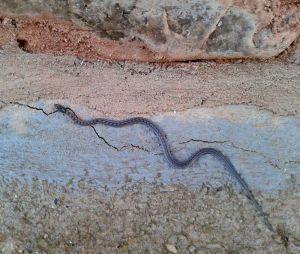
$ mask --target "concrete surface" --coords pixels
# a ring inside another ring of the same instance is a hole
[[[33,178],[37,176],[42,179],[53,180],[64,185],[73,177],[77,182],[86,170],[92,179],[100,185],[114,188],[124,185],[126,180],[134,183],[144,179],[152,184],[158,176],[163,184],[180,183],[190,187],[196,187],[207,181],[212,183],[216,180],[222,183],[228,181],[228,175],[224,170],[222,165],[212,158],[202,159],[192,167],[184,170],[172,169],[164,159],[154,134],[142,125],[119,129],[96,126],[95,130],[101,138],[90,127],[79,127],[75,125],[64,115],[56,113],[47,116],[40,110],[35,110],[26,106],[10,105],[1,109],[0,116],[1,133],[0,138],[0,164],[2,176]],[[292,177],[296,179],[294,188],[300,188],[300,174],[299,170],[300,160],[300,118],[274,116],[270,112],[258,111],[255,107],[243,106],[226,106],[209,109],[193,109],[182,112],[159,115],[151,118],[156,122],[166,131],[172,147],[179,158],[185,158],[201,147],[215,147],[222,151],[228,156],[253,189],[271,193],[289,188]],[[42,108],[46,112],[51,112],[51,103],[28,104],[32,107]],[[85,112],[84,108],[76,106],[77,112]]]

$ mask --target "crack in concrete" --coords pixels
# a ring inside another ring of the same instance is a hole
[[[256,107],[254,108],[258,110],[256,111],[262,111],[271,114],[272,116],[281,117],[299,117],[298,111],[295,111],[295,113],[287,111],[288,110],[283,110],[283,113],[277,112],[277,111],[270,108],[265,107],[267,106],[257,104],[255,103],[251,100],[246,101],[242,101],[238,103],[223,103],[222,105],[218,105],[212,106],[206,104],[210,104],[209,103],[214,101],[210,97],[206,98],[205,99],[201,105],[204,105],[211,109],[217,108],[221,106],[238,106],[245,105],[251,107]]]
[[[272,167],[282,170],[282,168],[277,164],[273,162],[270,158],[263,154],[254,150],[252,150],[238,146],[231,141],[227,140],[219,141],[212,141],[197,139],[192,139],[178,143],[181,144],[186,144],[192,142],[198,142],[212,144],[228,144],[232,147],[243,151],[257,154],[263,157]],[[287,164],[287,162],[284,162],[284,164]]]
[[[131,147],[135,149],[137,149],[145,152],[149,152],[151,151],[147,149],[138,145],[135,145],[131,143],[128,145],[123,145],[123,146],[119,148],[119,147],[113,145],[107,141],[104,137],[100,135],[94,126],[90,126],[93,130],[99,139],[100,139],[108,146],[119,152],[124,150],[130,146]]]
[[[131,147],[142,151],[150,153],[149,152],[151,151],[141,146],[137,145],[135,145],[131,143],[130,145]]]
[[[100,134],[99,134],[94,126],[90,125],[89,127],[91,127],[95,133],[97,137],[103,141],[106,145],[116,150],[117,151],[122,151],[120,150],[124,147],[120,148],[119,148],[109,143],[104,137],[100,136]]]
[[[272,167],[282,170],[282,168],[280,167],[270,159],[270,158],[263,154],[254,150],[252,150],[245,148],[235,145],[232,141],[228,141],[229,144],[233,147],[237,149],[239,149],[243,151],[257,154],[261,156],[267,160],[267,161]]]
[[[300,164],[300,160],[292,160],[284,162],[284,164]]]
[[[7,106],[10,105],[16,105],[30,108],[31,109],[41,111],[44,115],[48,116],[57,112],[58,111],[55,111],[48,113],[42,108],[34,107],[36,106],[31,106],[31,105],[18,102],[10,101],[12,102],[6,102],[2,100],[0,102],[1,102]]]
[[[223,144],[231,141],[224,140],[226,141],[212,141],[196,139],[189,139],[189,140],[181,142],[178,143],[181,144],[186,144],[192,142],[198,142],[205,143],[214,144],[212,143]]]

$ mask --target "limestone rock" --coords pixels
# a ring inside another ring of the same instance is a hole
[[[92,0],[88,1],[78,0],[43,0],[39,1],[3,0],[0,4],[0,13],[27,14],[30,19],[39,14],[51,14],[58,18],[58,22],[64,20],[73,23],[66,23],[78,32],[83,28],[93,34],[92,38],[87,36],[86,40],[106,42],[103,48],[98,49],[93,54],[99,53],[96,59],[105,58],[138,60],[147,61],[164,61],[218,58],[233,58],[256,57],[263,58],[277,55],[289,47],[292,42],[296,40],[300,33],[300,2],[296,0],[255,0],[251,1],[233,0],[190,0],[186,1],[174,0],[129,0],[125,1],[115,0]],[[60,33],[62,29],[59,24],[49,25],[49,30],[44,28],[41,32],[34,26],[24,31],[24,24],[20,24],[18,32],[20,39],[27,42],[26,46],[29,51],[50,52],[47,46],[33,47],[34,37],[41,33]],[[73,51],[66,54],[84,55],[83,49],[77,50],[78,44],[74,43],[78,37],[74,33],[70,39],[66,33],[62,33],[65,40],[74,42],[63,46],[58,43],[57,51],[66,51],[66,47],[73,47]],[[42,20],[47,23],[49,18],[43,15]],[[119,52],[129,50],[128,54]],[[93,50],[84,47],[84,51]],[[50,40],[46,43],[56,43]],[[96,43],[92,42],[91,48]],[[116,45],[121,45],[119,49]],[[118,54],[114,56],[116,50]]]

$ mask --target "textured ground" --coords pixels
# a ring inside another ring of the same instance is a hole
[[[114,117],[118,117],[141,114],[152,115],[159,112],[181,111],[199,106],[208,107],[237,104],[254,105],[261,109],[265,109],[279,115],[300,115],[299,65],[278,61],[245,62],[225,63],[205,62],[165,65],[143,65],[120,62],[111,64],[103,62],[92,63],[72,57],[57,57],[35,54],[29,54],[19,50],[17,46],[13,45],[0,52],[0,92],[2,100],[7,102],[14,101],[61,100],[67,99],[71,103],[87,107],[94,110],[95,115],[104,115]]]
[[[299,253],[299,248],[291,243],[295,241],[294,236],[286,227],[295,228],[295,223],[299,223],[299,218],[294,218],[299,208],[299,197],[292,193],[284,192],[276,198],[276,203],[273,198],[263,202],[266,212],[272,213],[272,220],[276,219],[279,223],[277,228],[279,235],[273,234],[265,228],[245,198],[226,186],[221,190],[212,189],[209,185],[204,185],[192,191],[182,186],[167,186],[151,185],[148,192],[142,191],[148,183],[142,182],[134,187],[120,189],[112,194],[108,194],[104,191],[99,192],[89,188],[84,179],[78,183],[81,192],[76,192],[77,184],[72,188],[70,184],[60,190],[45,181],[40,182],[36,178],[34,187],[25,186],[17,182],[1,184],[0,225],[0,249],[4,254],[11,253],[202,253]]]
[[[0,184],[0,253],[230,253],[299,253],[300,244],[299,189],[299,145],[297,139],[299,132],[300,93],[299,82],[300,69],[296,61],[289,63],[280,61],[235,63],[196,62],[172,65],[143,65],[124,63],[89,63],[76,58],[28,54],[21,51],[15,46],[8,46],[0,52],[0,132],[1,142],[0,167],[2,178]],[[167,167],[161,156],[153,136],[142,128],[115,131],[97,127],[98,134],[116,148],[110,147],[89,128],[78,128],[60,114],[45,115],[51,111],[53,103],[58,101],[70,105],[84,116],[107,116],[117,118],[139,115],[151,117],[162,125],[170,136],[172,146],[178,155],[183,157],[200,146],[213,146],[223,150],[234,162],[251,185],[257,198],[262,204],[276,230],[275,234],[268,230],[257,215],[252,206],[235,185],[231,186],[232,181],[217,162],[208,157],[199,166],[202,173],[197,175],[196,167],[181,174]],[[188,185],[194,181],[194,188]],[[125,145],[122,151],[116,150]],[[111,162],[112,157],[118,166]],[[104,163],[111,163],[110,168]]]

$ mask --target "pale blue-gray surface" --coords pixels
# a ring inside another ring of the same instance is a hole
[[[216,160],[209,156],[202,159],[190,168],[182,170],[170,168],[162,155],[155,136],[146,127],[140,126],[127,127],[119,129],[97,126],[97,133],[118,150],[104,143],[102,139],[98,138],[92,128],[76,126],[65,116],[59,113],[55,113],[48,116],[44,114],[39,110],[31,109],[25,106],[11,105],[0,110],[0,169],[1,175],[7,178],[18,176],[22,179],[27,179],[36,176],[43,179],[65,183],[72,178],[79,179],[88,171],[88,178],[93,179],[97,185],[115,187],[120,186],[129,180],[133,182],[144,179],[150,182],[157,180],[166,183],[180,183],[194,187],[204,182],[209,182],[213,185],[223,184],[227,181],[234,181],[224,170],[222,165]],[[184,158],[200,147],[214,147],[219,149],[230,158],[252,188],[266,192],[288,188],[291,183],[291,175],[296,178],[296,184],[300,186],[300,119],[293,117],[282,117],[276,116],[269,112],[261,111],[254,107],[244,106],[224,106],[210,109],[199,108],[182,112],[163,114],[153,117],[152,120],[158,123],[166,132],[171,146],[179,158]],[[39,102],[37,106],[50,113],[52,103],[45,103]],[[74,107],[83,116],[90,116],[85,108]]]

